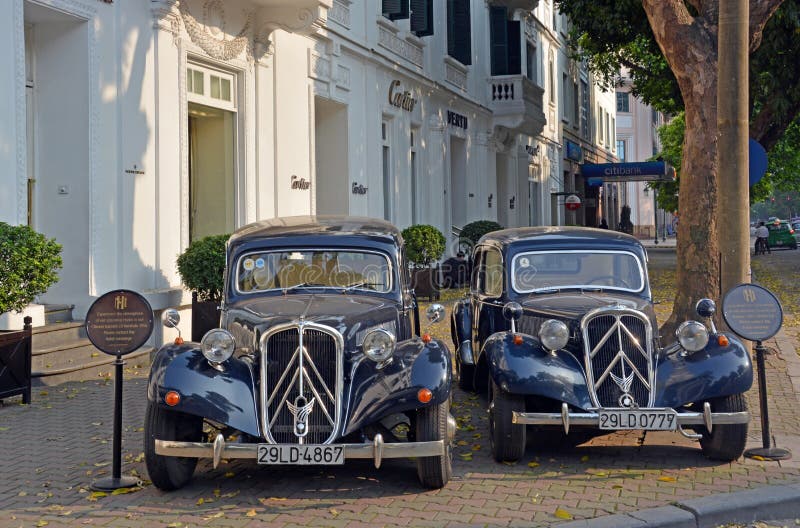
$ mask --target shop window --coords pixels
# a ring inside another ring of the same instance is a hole
[[[492,76],[509,75],[517,75],[521,73],[521,52],[520,25],[519,21],[512,21],[507,18],[508,12],[506,7],[492,6],[490,10],[490,27],[491,71]]]
[[[448,55],[465,65],[471,65],[471,30],[470,7],[470,0],[447,0],[447,51]]]
[[[187,68],[186,84],[190,102],[232,110],[235,110],[235,78],[233,74],[194,64],[193,64]]]
[[[617,112],[630,112],[629,101],[629,92],[616,92],[617,104]]]

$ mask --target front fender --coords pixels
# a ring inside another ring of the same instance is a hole
[[[428,388],[434,394],[428,405],[440,404],[450,397],[452,370],[450,352],[441,340],[433,340],[426,344],[420,338],[414,338],[398,345],[391,363],[379,370],[376,363],[364,357],[354,365],[348,406],[350,410],[347,416],[344,434],[347,435],[381,419],[387,415],[416,409],[423,406],[417,398],[418,391],[423,388]]]
[[[476,364],[472,349],[472,338],[471,334],[472,328],[472,320],[469,299],[463,299],[456,302],[452,311],[451,328],[451,332],[456,350],[457,360],[463,364],[472,365]]]
[[[741,342],[733,336],[725,334],[730,344],[726,347],[720,346],[714,335],[704,350],[682,357],[680,353],[660,358],[657,368],[656,393],[656,406],[677,407],[690,403],[746,392],[753,384],[753,369],[750,355]]]
[[[177,411],[199,416],[224,424],[256,437],[261,437],[256,404],[256,396],[253,370],[248,362],[233,357],[222,364],[223,372],[212,368],[195,342],[182,345],[166,345],[159,350],[153,362],[148,383],[147,397],[149,401]],[[181,397],[179,404],[173,407],[167,407],[164,401],[165,393],[171,390],[177,391]]]
[[[514,394],[541,396],[572,405],[582,409],[588,409],[592,406],[583,369],[577,359],[571,354],[563,350],[551,353],[544,349],[538,339],[521,333],[523,341],[519,346],[513,343],[513,334],[509,332],[498,332],[490,336],[485,343],[483,349],[489,368],[490,374],[495,383],[504,390]]]

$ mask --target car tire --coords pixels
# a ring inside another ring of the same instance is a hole
[[[417,410],[416,419],[416,431],[415,440],[419,442],[444,440],[446,449],[444,455],[429,457],[418,457],[417,462],[417,470],[420,483],[427,488],[436,489],[444,487],[448,482],[452,474],[452,450],[450,438],[448,431],[449,399],[439,404],[428,406]]]
[[[714,425],[710,434],[704,427],[698,430],[702,435],[700,442],[703,454],[708,458],[713,460],[730,461],[738,459],[744,451],[747,439],[748,423],[734,424]],[[709,400],[712,412],[738,412],[747,411],[747,406],[743,393]]]
[[[461,390],[469,392],[475,391],[475,382],[474,384],[475,369],[475,365],[466,365],[460,362],[458,363],[458,385]]]
[[[165,456],[158,455],[155,451],[155,439],[183,441],[200,441],[202,437],[203,418],[166,409],[155,403],[148,401],[145,418],[144,445],[145,463],[150,479],[157,488],[166,491],[178,490],[190,481],[198,461],[198,458]]]
[[[524,454],[526,442],[526,436],[525,425],[511,423],[513,412],[525,412],[525,401],[524,396],[516,395],[510,393],[497,386],[493,379],[490,379],[489,418],[491,449],[494,459],[499,462],[513,462],[519,460]]]

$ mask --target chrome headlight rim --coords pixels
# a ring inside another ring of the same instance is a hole
[[[704,349],[708,344],[710,336],[708,330],[704,324],[694,320],[687,320],[680,325],[676,330],[676,336],[682,348],[687,351],[693,353]]]
[[[542,323],[539,329],[538,334],[539,339],[544,347],[548,350],[552,352],[563,349],[567,344],[569,340],[569,329],[564,322],[556,319],[548,319]]]
[[[376,328],[365,335],[362,345],[362,348],[366,357],[375,362],[381,364],[391,359],[394,353],[396,345],[396,337],[390,332],[382,328]]]
[[[220,328],[215,328],[206,332],[201,340],[201,350],[205,358],[213,365],[220,365],[229,359],[233,354],[235,350],[235,340],[231,333],[224,329]]]

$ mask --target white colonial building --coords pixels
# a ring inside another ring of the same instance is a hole
[[[402,228],[417,223],[433,224],[449,236],[471,220],[493,219],[507,226],[596,222],[598,203],[566,219],[562,193],[581,189],[579,163],[614,158],[613,96],[599,91],[585,69],[569,61],[565,49],[566,22],[549,0],[8,0],[0,6],[0,222],[26,223],[63,244],[64,267],[59,283],[40,299],[42,303],[75,304],[74,316],[81,319],[94,298],[116,287],[142,291],[156,310],[188,303],[176,272],[175,259],[193,240],[208,234],[224,233],[257,220],[281,215],[341,213],[387,218]]]

